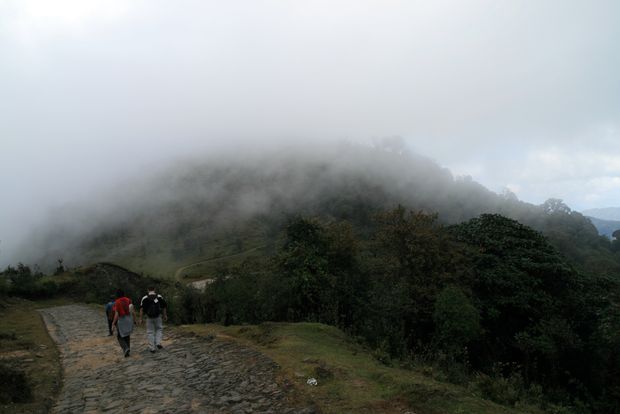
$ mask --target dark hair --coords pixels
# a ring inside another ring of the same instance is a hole
[[[124,297],[125,295],[123,290],[121,289],[117,289],[116,292],[116,297],[119,298]]]

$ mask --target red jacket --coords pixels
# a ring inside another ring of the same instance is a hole
[[[125,316],[130,314],[129,306],[130,306],[132,302],[129,298],[125,297],[121,297],[121,298],[116,299],[113,309],[113,310],[118,312],[119,313],[119,317]]]

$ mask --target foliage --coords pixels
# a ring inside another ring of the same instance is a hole
[[[467,267],[462,265],[463,257],[460,250],[437,222],[437,216],[425,214],[421,212],[409,212],[400,206],[395,209],[378,215],[376,236],[369,246],[373,254],[366,261],[366,270],[369,274],[371,286],[370,307],[366,320],[364,335],[375,345],[387,340],[390,353],[401,356],[430,342],[434,331],[433,310],[436,296],[444,286],[457,280],[467,278]]]
[[[468,345],[479,337],[481,333],[479,312],[473,305],[470,299],[463,293],[461,289],[455,286],[448,286],[440,292],[435,301],[433,317],[435,327],[434,340],[434,345],[436,349],[441,349],[449,355],[455,357],[459,356],[466,353]]]
[[[409,211],[400,207],[377,214],[372,227],[361,235],[347,222],[298,217],[290,221],[273,258],[253,259],[223,272],[201,297],[193,298],[203,322],[217,321],[227,324],[257,323],[265,321],[318,321],[339,326],[369,343],[377,358],[386,363],[412,355],[433,355],[453,379],[476,373],[480,389],[490,397],[508,404],[525,400],[545,404],[546,398],[568,406],[584,400],[600,412],[607,412],[618,391],[617,332],[620,325],[612,313],[620,291],[617,279],[592,275],[575,270],[542,234],[513,220],[497,215],[484,215],[455,226],[443,227],[434,215]],[[557,204],[548,214],[569,214]]]
[[[402,206],[371,214],[366,202],[338,204],[350,220],[338,219],[331,215],[290,217],[280,234],[270,228],[274,240],[268,256],[246,256],[232,266],[216,268],[216,279],[203,292],[180,284],[158,283],[170,306],[169,318],[176,323],[218,322],[227,325],[275,321],[324,323],[337,326],[366,343],[380,361],[388,365],[404,358],[414,361],[426,358],[442,368],[453,382],[473,377],[481,394],[507,405],[526,402],[551,407],[579,407],[583,412],[617,413],[620,394],[620,281],[614,269],[620,269],[620,262],[613,258],[613,244],[597,235],[591,223],[557,199],[544,204],[526,211],[524,222],[534,223],[537,230],[499,214],[484,214],[452,226],[443,225],[436,214],[408,210]],[[118,286],[137,300],[154,280],[108,263],[86,269],[71,282],[72,293],[102,304]],[[62,275],[46,278],[21,264],[2,273],[13,295],[50,295],[65,290]]]
[[[54,273],[54,275],[59,275],[65,272],[66,270],[65,266],[63,264],[64,259],[60,258],[57,260],[58,265],[55,270]]]
[[[540,383],[550,392],[563,400],[567,398],[559,389],[565,390],[574,397],[590,398],[592,393],[602,396],[602,390],[596,387],[593,379],[597,372],[612,372],[618,367],[615,362],[606,368],[600,365],[593,365],[593,351],[602,347],[594,342],[596,329],[606,320],[602,318],[618,301],[610,295],[619,293],[619,281],[583,274],[574,270],[546,240],[542,235],[512,220],[496,215],[484,215],[452,228],[456,237],[470,246],[477,276],[471,288],[481,310],[481,323],[485,333],[476,348],[478,352],[472,355],[476,367],[484,368],[486,364],[497,362],[516,364],[513,372],[503,373],[509,376],[515,373],[522,375],[526,383]],[[615,388],[612,382],[607,384],[607,390]],[[603,284],[608,288],[608,294],[603,293]]]
[[[0,274],[0,278],[4,279],[4,284],[9,295],[20,296],[30,298],[48,298],[52,296],[56,293],[57,289],[56,285],[52,283],[48,283],[43,280],[43,274],[35,267],[33,271],[29,266],[19,262],[16,268],[9,266]]]
[[[31,401],[32,397],[32,390],[24,372],[8,363],[0,361],[0,404],[19,403],[23,403]]]
[[[321,322],[339,325],[349,324],[356,318],[354,307],[356,302],[363,293],[355,256],[357,248],[351,227],[342,223],[331,223],[325,226],[317,221],[301,218],[295,218],[290,221],[286,229],[286,236],[282,249],[275,259],[274,269],[281,277],[274,283],[275,295],[279,304],[275,317],[280,320]]]

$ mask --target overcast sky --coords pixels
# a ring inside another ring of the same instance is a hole
[[[413,150],[429,156],[458,175],[469,175],[495,192],[508,187],[523,200],[538,204],[550,197],[562,198],[575,209],[620,205],[620,2],[615,0],[447,1],[352,1],[58,0],[0,0],[0,234],[40,216],[48,207],[95,194],[105,186],[182,156],[251,142],[272,145],[288,141],[370,140],[374,137],[402,136]]]

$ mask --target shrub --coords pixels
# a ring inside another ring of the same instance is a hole
[[[520,389],[521,385],[520,377],[513,375],[506,377],[500,375],[496,376],[492,376],[480,373],[476,377],[476,385],[483,398],[488,399],[500,404],[513,406],[520,400]]]
[[[20,370],[4,362],[0,362],[0,403],[4,404],[15,403],[24,403],[32,401],[32,391],[25,374]]]

